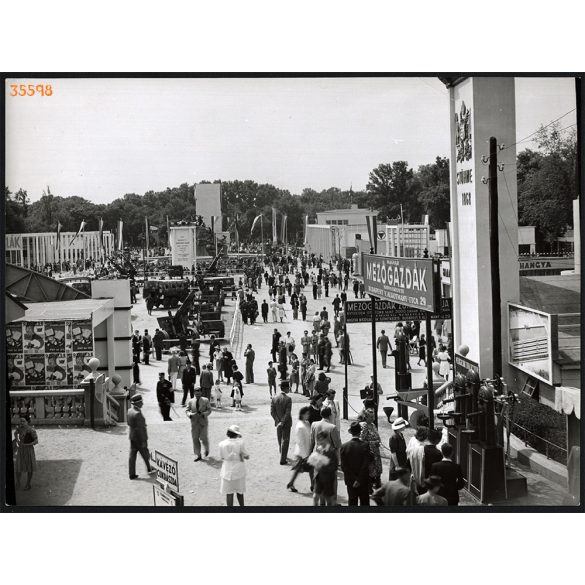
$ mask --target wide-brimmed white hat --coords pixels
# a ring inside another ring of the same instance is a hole
[[[404,428],[410,424],[404,419],[405,418],[399,417],[392,423],[392,430],[399,430]]]
[[[242,435],[242,434],[238,425],[231,425],[227,430],[241,437]]]

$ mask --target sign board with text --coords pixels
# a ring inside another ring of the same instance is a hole
[[[376,321],[381,322],[418,321],[424,321],[428,315],[428,312],[400,305],[389,301],[381,300],[375,301],[376,315]],[[372,300],[347,300],[345,306],[346,323],[361,323],[370,322],[371,318]],[[430,315],[431,319],[452,319],[452,298],[441,298],[439,311]]]
[[[455,375],[460,374],[465,376],[469,370],[476,372],[479,376],[479,364],[472,360],[468,359],[468,358],[457,353],[455,353],[454,358],[454,365]]]
[[[509,349],[508,363],[547,384],[552,385],[558,381],[553,378],[553,359],[558,351],[558,316],[508,302],[509,341],[508,345]]]
[[[151,455],[151,459],[154,463],[157,470],[157,475],[156,480],[164,484],[168,484],[171,489],[179,493],[178,462],[155,450]]]
[[[180,507],[182,504],[182,496],[172,493],[166,491],[158,485],[153,485],[153,492],[154,506],[159,507]]]
[[[362,254],[362,273],[366,294],[408,307],[431,313],[435,311],[435,303],[434,268],[432,259],[422,259],[400,258],[369,254]]]

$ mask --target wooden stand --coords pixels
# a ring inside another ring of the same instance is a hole
[[[498,446],[488,447],[478,444],[470,444],[468,456],[468,491],[483,503],[490,503],[507,499],[506,478],[506,474],[504,458],[504,449]]]

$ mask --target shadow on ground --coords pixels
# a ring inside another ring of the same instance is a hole
[[[82,463],[81,459],[65,459],[63,460],[43,460],[37,462],[37,469],[33,476],[32,483],[32,489],[28,491],[16,490],[16,504],[24,506],[63,506],[68,504],[74,492]]]

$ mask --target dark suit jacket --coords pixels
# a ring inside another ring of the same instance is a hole
[[[189,387],[187,388],[193,387],[196,381],[196,371],[194,367],[188,368],[190,369],[185,368],[182,375],[182,383],[183,387]]]
[[[129,429],[129,440],[139,445],[146,446],[147,442],[147,431],[145,419],[141,411],[132,407],[128,410],[127,417],[127,421]]]
[[[275,426],[281,423],[285,426],[292,426],[292,418],[291,414],[292,404],[292,399],[286,393],[282,392],[274,397],[271,403],[271,415],[275,422]]]
[[[444,485],[440,490],[439,494],[448,500],[449,504],[454,504],[459,502],[459,490],[463,488],[465,484],[461,467],[460,465],[451,461],[444,460],[436,463],[431,466],[431,475],[436,475],[440,476]]]
[[[428,478],[431,474],[432,464],[442,461],[443,456],[440,450],[436,446],[432,445],[424,445],[424,478]]]
[[[370,458],[370,453],[368,444],[364,441],[358,438],[353,438],[341,446],[340,452],[341,460],[341,465],[344,475],[344,480],[347,486],[353,486],[354,482],[358,481],[361,487],[366,487],[368,484],[368,469]]]

